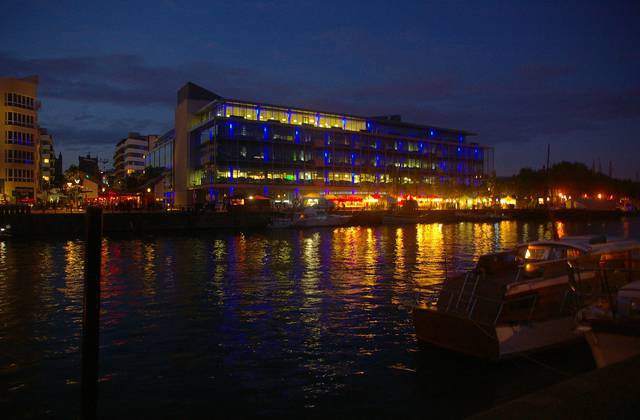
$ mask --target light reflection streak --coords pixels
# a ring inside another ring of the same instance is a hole
[[[138,240],[107,238],[103,244],[104,310],[104,374],[116,388],[135,393],[133,374],[158,393],[175,392],[175,383],[184,383],[187,390],[200,389],[204,377],[221,390],[231,379],[234,392],[247,393],[256,387],[281,389],[284,396],[276,404],[300,403],[313,404],[324,395],[337,395],[355,374],[370,374],[381,366],[416,367],[411,355],[416,349],[410,315],[399,306],[412,301],[424,287],[443,278],[445,257],[451,270],[469,268],[480,254],[508,248],[521,241],[549,237],[552,224],[505,221],[495,224],[456,223],[393,227],[389,226],[255,232],[246,235],[217,233]],[[77,353],[84,259],[83,242],[54,240],[27,246],[0,240],[0,317],[9,360],[16,360],[16,379],[30,382],[34,360],[42,365],[42,378],[55,377],[55,372],[74,372],[78,365],[73,357],[59,357],[59,352]],[[637,230],[637,224],[616,225],[619,230]],[[54,389],[57,381],[46,379],[46,386]],[[564,230],[582,232],[573,223]],[[26,287],[25,277],[34,283]],[[587,226],[584,230],[604,228]]]
[[[404,239],[403,241],[404,233],[403,228],[400,227],[395,230],[394,265],[395,269],[394,278],[399,279],[403,279],[406,273],[406,269],[404,264],[405,260],[404,251]]]

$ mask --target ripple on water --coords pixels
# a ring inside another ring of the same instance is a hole
[[[142,239],[105,238],[103,245],[101,328],[101,408],[106,417],[146,415],[150,406],[155,416],[184,416],[215,404],[219,415],[249,415],[280,416],[286,413],[344,414],[360,406],[380,416],[385,414],[392,394],[397,413],[409,415],[428,404],[434,413],[456,400],[437,387],[448,389],[446,374],[458,364],[418,350],[408,310],[423,288],[442,279],[446,272],[468,269],[482,253],[508,248],[523,240],[551,237],[551,224],[503,222],[496,224],[426,224],[397,227],[323,229],[242,234],[217,234],[152,236]],[[43,240],[28,243],[0,241],[0,367],[5,389],[11,392],[11,407],[32,417],[44,416],[75,417],[78,412],[79,353],[82,313],[83,243],[79,241]],[[639,235],[638,222],[587,226],[568,224],[562,228],[568,233],[598,232]]]

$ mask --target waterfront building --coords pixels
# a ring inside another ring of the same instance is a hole
[[[175,129],[171,129],[157,139],[157,140],[145,157],[144,162],[144,167],[171,169],[173,166],[173,151],[175,136]]]
[[[172,129],[167,132],[158,138],[153,147],[145,157],[145,170],[154,170],[158,175],[151,180],[150,187],[156,202],[162,202],[164,206],[173,204],[173,159],[173,152],[175,137],[175,129]]]
[[[56,157],[54,152],[53,137],[45,128],[39,128],[40,159],[41,187],[44,189],[54,181],[55,175],[55,165]]]
[[[158,138],[158,135],[141,135],[135,132],[130,132],[126,137],[117,143],[113,158],[113,163],[116,177],[121,179],[129,175],[137,173],[142,173],[144,169],[146,155],[153,147]]]
[[[175,206],[183,207],[236,194],[260,194],[292,200],[311,195],[380,194],[396,197],[408,194],[425,195],[460,189],[482,189],[493,169],[493,149],[468,140],[476,134],[469,131],[402,122],[400,116],[368,117],[224,98],[192,83],[187,83],[178,93],[175,122],[174,173]]]
[[[38,76],[31,76],[24,78],[0,78],[0,115],[2,115],[0,122],[0,130],[2,137],[0,144],[0,202],[34,202],[40,183],[40,158],[38,125],[38,112],[39,104],[37,100]]]

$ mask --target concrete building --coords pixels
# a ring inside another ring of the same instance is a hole
[[[40,154],[40,172],[41,178],[40,180],[42,188],[47,188],[47,186],[52,184],[55,178],[55,164],[56,158],[54,150],[53,136],[45,129],[40,127],[39,132]]]
[[[34,203],[41,177],[40,172],[40,154],[38,126],[38,112],[39,105],[37,98],[38,80],[37,76],[22,78],[0,78],[0,116],[0,130],[2,137],[0,144],[0,201],[5,203],[28,202]]]
[[[144,170],[145,158],[150,149],[152,149],[159,136],[155,135],[141,135],[135,132],[130,132],[127,137],[117,143],[113,158],[113,163],[116,177],[121,179],[129,175],[136,173],[140,173]]]
[[[480,191],[493,170],[493,149],[468,140],[476,134],[463,130],[403,122],[399,116],[367,117],[224,98],[192,83],[188,83],[178,91],[175,118],[175,141],[173,151],[173,184],[176,207],[184,207],[240,193],[287,197],[292,200],[304,195],[367,194],[386,194],[393,197],[409,194],[424,195],[464,188]]]

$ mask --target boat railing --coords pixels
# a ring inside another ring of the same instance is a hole
[[[501,318],[527,323],[532,321],[536,315],[536,309],[540,303],[537,293],[529,293],[520,297],[505,299],[505,292],[511,287],[520,287],[529,283],[534,284],[540,280],[568,276],[568,284],[560,306],[552,311],[559,315],[568,316],[594,300],[594,296],[599,294],[608,298],[610,302],[615,291],[623,285],[635,280],[640,280],[640,258],[635,258],[635,250],[624,250],[623,252],[592,254],[577,258],[526,263],[522,264],[514,271],[488,276],[480,269],[471,270],[461,275],[448,277],[445,282],[431,288],[426,292],[425,302],[439,311],[485,324],[495,325]],[[549,314],[548,304],[544,311]]]
[[[457,277],[448,278],[446,282],[430,286],[422,292],[422,301],[428,306],[432,306],[436,310],[486,324],[495,324],[503,310],[504,304],[502,298],[504,291],[504,284],[487,278],[476,270],[471,270]]]
[[[488,278],[481,270],[471,270],[458,279],[448,278],[446,283],[430,291],[426,300],[428,305],[436,305],[437,310],[487,325],[496,325],[502,315],[522,323],[527,323],[533,320],[539,302],[538,293],[533,293],[514,298],[505,299],[505,293],[511,285],[520,285],[538,281],[542,278],[551,278],[567,272],[567,260],[560,261],[529,263],[527,268],[525,265],[518,266],[515,271],[508,272]],[[568,293],[565,294],[560,312],[565,312],[568,302],[572,302]]]
[[[636,258],[612,258],[600,261],[575,261],[570,263],[569,276],[569,283],[576,296],[577,310],[594,303],[598,301],[602,301],[606,303],[611,311],[611,315],[615,319],[617,311],[617,304],[615,296],[621,287],[634,281],[640,280],[640,259]],[[594,280],[589,287],[586,289],[580,285],[590,284],[582,280],[588,276]]]
[[[502,315],[507,309],[515,307],[524,314],[519,321],[522,322],[531,322],[538,302],[538,297],[536,294],[524,296],[506,301],[501,298],[495,298],[474,294],[467,300],[462,297],[462,291],[440,290],[439,292],[433,291],[429,298],[426,299],[426,304],[436,306],[437,310],[487,325],[496,325]]]
[[[521,322],[531,322],[538,300],[538,295],[529,295],[507,301],[501,300],[491,299],[483,297],[477,297],[474,301],[474,303],[469,313],[469,319],[487,323],[488,320],[490,325],[495,326],[506,308],[510,306],[515,306],[524,304],[524,310],[526,314],[525,318],[518,320]],[[477,316],[475,312],[476,307],[478,307],[478,304],[484,302],[489,303],[496,308],[495,315],[487,319],[487,316]]]

